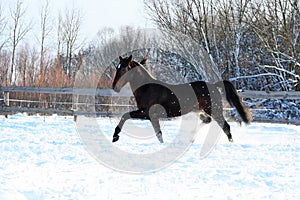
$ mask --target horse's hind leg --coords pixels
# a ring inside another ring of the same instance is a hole
[[[233,142],[232,136],[230,130],[230,126],[225,119],[223,115],[223,106],[221,100],[221,96],[220,98],[216,98],[212,99],[211,106],[212,104],[211,111],[211,115],[212,117],[218,124],[222,129],[227,136],[229,141],[232,142]]]
[[[222,129],[227,136],[229,141],[232,142],[233,142],[232,136],[230,130],[230,126],[224,118],[222,114],[219,115],[214,117],[215,120]]]
[[[199,116],[201,121],[206,124],[210,123],[212,120],[210,116],[206,113],[204,112],[200,112]]]
[[[165,109],[162,105],[158,104],[155,104],[151,106],[148,112],[149,114],[150,120],[154,129],[156,136],[161,144],[162,142],[163,144],[163,140],[162,133],[160,128],[159,119],[162,118],[167,117],[166,113],[167,113]]]
[[[150,120],[155,131],[157,137],[160,143],[163,143],[163,139],[162,134],[160,127],[159,120],[157,119],[152,119]]]

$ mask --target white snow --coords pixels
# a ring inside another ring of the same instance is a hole
[[[300,127],[293,125],[254,123],[248,126],[241,126],[230,122],[234,143],[228,143],[226,135],[222,134],[220,140],[211,153],[204,159],[200,159],[200,151],[208,126],[206,125],[199,130],[198,137],[185,154],[171,165],[157,172],[135,175],[119,172],[106,167],[96,161],[88,152],[76,130],[76,126],[72,117],[54,116],[28,116],[24,114],[12,115],[7,119],[0,115],[0,200],[15,199],[21,200],[62,199],[145,199],[300,199]],[[119,141],[114,144],[124,150],[144,153],[149,148],[151,152],[162,147],[155,138],[142,142],[121,132]],[[166,144],[161,145],[168,145],[172,139],[172,131],[177,130],[176,121],[163,121],[163,133]],[[98,118],[97,120],[103,127],[109,141],[111,139],[116,121],[108,118]],[[152,130],[150,122],[136,121],[139,126]]]

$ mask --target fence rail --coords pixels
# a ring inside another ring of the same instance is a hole
[[[284,91],[274,92],[256,91],[250,91],[246,90],[248,91],[243,91],[239,93],[241,97],[246,98],[253,98],[270,99],[282,99],[299,100],[300,98],[300,92],[298,91],[287,91],[289,92]]]
[[[41,101],[37,101],[22,99],[10,99],[10,93],[23,93],[40,94],[63,95],[93,96],[108,97],[124,97],[128,98],[132,97],[132,93],[130,89],[123,89],[119,94],[110,89],[83,88],[72,88],[68,87],[62,88],[35,87],[0,87],[0,91],[3,95],[3,98],[0,97],[0,101],[2,101],[2,107],[0,104],[0,114],[7,115],[11,113],[21,112],[32,113],[51,114],[70,115],[74,115],[74,119],[76,119],[76,116],[82,114],[91,114],[87,112],[80,112],[76,110],[75,106],[82,106],[86,103],[82,102],[77,103],[75,102],[54,102],[57,104],[72,105],[71,109],[40,108],[20,107],[10,106],[10,102],[34,102],[42,104],[46,102]],[[300,92],[291,91],[289,92],[275,92],[253,91],[239,91],[239,93],[242,98],[259,99],[267,99],[274,100],[272,99],[293,100],[300,100]],[[274,119],[264,119],[255,119],[255,121],[266,122],[286,123],[290,123],[300,125],[300,120]],[[121,113],[116,112],[108,112],[96,112],[92,114],[101,115],[117,115]],[[97,105],[116,107],[128,107],[131,105],[126,105],[102,104]]]
[[[21,92],[36,93],[59,94],[69,94],[74,95],[72,94],[83,95],[89,95],[94,96],[92,95],[105,96],[124,96],[128,97],[133,95],[130,89],[123,89],[118,93],[114,92],[112,89],[107,89],[85,88],[76,88],[64,87],[60,88],[38,87],[0,87],[0,93],[1,91],[5,93],[10,92]],[[244,91],[239,91],[239,94],[244,98],[256,98],[277,99],[300,99],[300,91],[282,91],[274,92],[256,91],[246,90]]]
[[[59,88],[39,87],[0,87],[0,91],[5,92],[3,93],[16,92],[39,93],[56,94],[58,94],[85,95],[96,96],[94,95],[101,96],[132,96],[131,90],[127,89],[122,89],[119,94],[115,92],[111,89],[106,89],[86,88],[69,88],[71,87]]]

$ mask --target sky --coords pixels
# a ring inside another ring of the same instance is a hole
[[[154,26],[148,18],[144,10],[144,5],[143,0],[128,0],[124,1],[116,0],[49,0],[50,8],[50,14],[53,22],[58,18],[58,13],[60,12],[64,13],[64,10],[69,9],[75,8],[80,10],[82,17],[83,15],[80,37],[91,41],[98,31],[105,27],[111,27],[118,31],[122,26],[126,26],[128,25],[141,28],[153,28]],[[26,10],[26,17],[28,21],[32,21],[33,26],[33,30],[28,34],[27,39],[31,41],[33,34],[37,35],[39,25],[40,17],[40,11],[43,4],[46,0],[23,0]],[[9,18],[9,8],[14,8],[15,2],[18,0],[0,0],[1,3],[6,12],[7,18]],[[52,28],[55,29],[56,27]]]
[[[134,26],[145,27],[149,25],[150,21],[147,21],[145,12],[143,12],[144,8],[143,0],[128,0],[124,1],[116,0],[64,0],[56,1],[50,2],[55,6],[62,8],[67,7],[64,5],[70,5],[74,4],[75,8],[78,7],[83,12],[84,20],[84,28],[87,32],[91,33],[95,33],[100,29],[104,27],[112,27],[117,29],[121,26],[128,25]]]

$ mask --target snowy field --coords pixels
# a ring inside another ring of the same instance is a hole
[[[200,159],[199,155],[206,129],[210,125],[205,125],[199,132],[196,140],[182,157],[169,166],[156,172],[136,175],[119,172],[106,167],[96,161],[93,156],[89,154],[78,133],[72,117],[52,116],[28,116],[24,114],[17,114],[11,116],[7,119],[0,115],[0,200],[14,199],[18,200],[69,199],[116,199],[120,200],[145,199],[300,199],[300,126],[254,123],[248,126],[239,126],[235,123],[230,123],[233,135],[234,143],[229,143],[223,133],[218,143],[210,154],[204,159]],[[155,138],[146,145],[121,133],[120,141],[114,145],[134,151],[138,151],[149,148],[153,151],[161,146]],[[105,118],[97,118],[110,141],[114,126],[111,119]],[[165,121],[163,131],[166,146],[170,141],[172,128],[176,128],[176,121]],[[145,128],[153,129],[147,122],[138,121]]]

